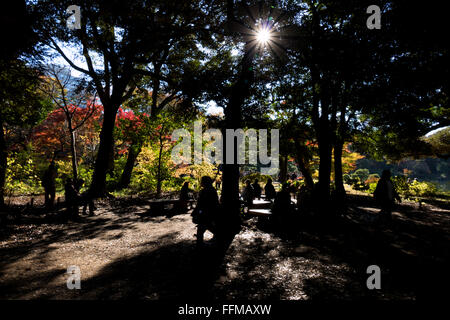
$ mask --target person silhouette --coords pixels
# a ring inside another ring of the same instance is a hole
[[[217,221],[216,217],[219,207],[219,202],[217,192],[213,185],[213,180],[208,176],[203,176],[201,180],[201,184],[202,190],[200,191],[196,206],[192,213],[193,222],[197,224],[197,232],[196,236],[198,245],[203,245],[204,234],[208,229],[213,233],[215,233],[217,229]]]
[[[281,190],[276,195],[272,210],[273,216],[274,221],[275,219],[275,223],[279,223],[283,221],[289,214],[291,210],[291,203],[290,186],[288,183],[284,183]]]
[[[246,185],[242,193],[242,197],[244,201],[246,206],[249,207],[253,204],[254,194],[254,190],[251,184],[251,182],[250,180],[246,180]]]
[[[401,199],[396,190],[394,185],[391,180],[391,174],[390,170],[385,169],[387,170],[383,170],[382,175],[380,179],[377,184],[374,194],[375,201],[378,203],[381,208],[380,212],[379,212],[381,216],[390,219],[392,218],[392,211],[396,200],[401,203]]]
[[[265,197],[267,200],[271,200],[275,199],[276,195],[276,192],[274,187],[272,183],[272,179],[270,178],[269,178],[264,188]]]
[[[188,202],[190,198],[189,192],[191,191],[189,188],[189,182],[184,182],[179,194],[179,201],[175,203],[174,207],[173,209],[174,213],[180,213],[182,214],[187,212],[188,208]]]
[[[45,202],[45,206],[48,210],[49,209],[53,208],[55,199],[56,186],[55,188],[56,183],[57,171],[58,170],[55,164],[54,160],[52,160],[49,166],[45,172],[44,173],[42,180],[42,186],[44,187],[45,195],[44,194]]]
[[[74,184],[73,180],[69,178],[66,181],[64,188],[65,188],[65,201],[67,213],[67,218],[71,218],[78,217],[78,208],[79,196],[76,184]]]
[[[87,190],[80,195],[78,197],[78,202],[83,205],[83,214],[86,215],[87,213],[87,209],[89,206],[89,216],[93,216],[96,209],[94,202],[94,198],[92,194],[91,190]],[[84,180],[82,179],[78,179],[76,185],[75,183],[76,191],[79,193],[81,189],[84,184]]]
[[[304,185],[302,186],[301,186],[297,194],[297,208],[299,212],[308,211],[311,205],[311,197],[312,197],[311,193],[312,193],[310,189],[305,185]]]
[[[259,200],[261,197],[262,190],[259,184],[258,178],[257,180],[256,178],[252,186],[253,188],[254,194],[254,198],[257,198]]]

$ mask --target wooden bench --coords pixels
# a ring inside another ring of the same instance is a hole
[[[266,217],[270,217],[272,214],[270,210],[271,209],[249,209],[247,213],[248,214],[253,216]]]
[[[166,205],[175,204],[179,202],[181,200],[177,199],[153,199],[155,200],[151,200],[147,201],[147,205],[148,204],[150,208],[148,209],[152,211],[152,212],[159,213],[163,212]],[[192,199],[190,199],[186,201],[188,205],[188,209],[192,209],[192,204],[196,202],[196,200]]]
[[[272,202],[271,201],[263,200],[253,200],[253,202],[250,209],[267,209],[271,208],[272,204]]]

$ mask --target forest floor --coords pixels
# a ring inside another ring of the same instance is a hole
[[[395,208],[391,222],[379,223],[377,218],[378,210],[368,196],[350,195],[347,213],[327,226],[306,216],[298,218],[294,227],[287,230],[275,230],[266,222],[253,218],[246,220],[225,254],[218,258],[211,243],[201,250],[196,247],[194,234],[196,230],[189,214],[170,216],[148,214],[148,199],[128,199],[124,198],[98,202],[95,216],[83,216],[77,221],[63,222],[60,217],[63,210],[50,214],[38,214],[23,206],[21,215],[10,219],[0,229],[0,299],[169,299],[173,298],[330,300],[393,299],[397,300],[449,298],[438,294],[439,289],[447,289],[450,247],[450,212],[449,207],[425,204],[420,207],[414,203],[405,202]],[[378,265],[381,270],[381,290],[368,290],[366,283],[370,275],[366,273],[368,265]],[[77,265],[81,272],[81,290],[69,290],[66,285],[68,277],[67,267]],[[208,233],[206,239],[208,244],[212,235]]]

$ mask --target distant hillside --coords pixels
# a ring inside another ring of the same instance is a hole
[[[416,160],[406,160],[396,163],[388,163],[385,161],[378,161],[367,158],[357,160],[356,165],[358,170],[364,168],[369,169],[370,173],[376,173],[381,174],[383,169],[390,169],[393,175],[403,175],[407,174],[411,179],[416,178],[421,181],[429,181],[437,183],[442,190],[450,191],[450,159],[428,158]]]

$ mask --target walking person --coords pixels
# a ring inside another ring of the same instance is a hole
[[[380,213],[381,217],[385,217],[390,220],[392,217],[392,211],[395,204],[395,200],[401,203],[401,199],[398,194],[391,180],[391,174],[390,170],[383,170],[382,175],[378,183],[374,192],[374,198],[381,208]]]

